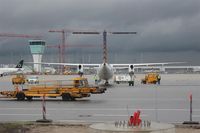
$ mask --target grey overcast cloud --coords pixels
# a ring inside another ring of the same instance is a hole
[[[139,33],[135,35],[107,35],[109,54],[109,61],[113,63],[133,63],[152,62],[185,61],[192,65],[200,65],[200,0],[0,0],[0,33],[14,33],[19,34],[42,35],[47,45],[58,45],[61,41],[61,35],[58,33],[49,33],[49,29],[69,29],[77,31],[81,30],[98,31],[136,31]],[[67,37],[67,44],[70,45],[66,50],[66,62],[95,63],[101,63],[102,57],[102,35],[72,35],[68,32]],[[7,63],[15,63],[22,58],[26,61],[32,61],[30,50],[28,44],[28,39],[24,38],[18,38],[0,37],[0,64]],[[50,48],[46,47],[43,59],[43,61],[52,62],[58,62],[58,48]],[[83,45],[83,47],[69,47],[72,45],[77,45]],[[94,45],[94,47],[84,47],[85,44]]]

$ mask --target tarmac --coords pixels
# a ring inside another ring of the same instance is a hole
[[[193,121],[200,121],[200,89],[199,91],[200,83],[200,74],[161,74],[161,85],[144,85],[140,83],[141,78],[143,78],[145,74],[136,74],[136,79],[135,86],[128,86],[128,84],[120,84],[118,85],[111,82],[112,86],[108,88],[105,94],[92,95],[91,97],[69,102],[63,101],[59,98],[54,99],[52,98],[47,98],[46,106],[47,118],[52,120],[54,122],[77,122],[81,121],[86,122],[101,122],[101,123],[120,120],[127,120],[132,113],[139,109],[141,110],[141,118],[146,119],[157,122],[166,123],[181,123],[189,120],[189,94],[193,94]],[[35,121],[42,118],[42,109],[41,98],[35,99],[32,101],[16,101],[15,99],[1,98],[0,101],[0,121],[4,122],[9,121]],[[11,81],[11,76],[7,76],[0,79],[0,91],[5,90],[12,90],[13,88]],[[50,75],[40,75],[38,80],[69,79],[74,76]],[[94,84],[94,80],[92,75],[85,75],[89,79],[89,83]]]

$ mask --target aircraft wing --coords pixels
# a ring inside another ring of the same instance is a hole
[[[26,62],[24,63],[32,64],[36,64],[49,65],[57,65],[70,66],[76,66],[81,65],[85,67],[98,67],[101,65],[99,64],[91,64],[77,63],[53,63],[43,62],[39,63],[35,62],[37,63],[33,62]]]
[[[162,63],[143,63],[129,64],[111,64],[111,66],[115,69],[128,69],[129,73],[134,73],[134,69],[136,68],[140,68],[146,66],[150,66],[148,67],[153,66],[160,66],[172,64],[177,64],[184,63],[186,62],[164,62]]]
[[[131,66],[135,67],[146,66],[159,66],[171,64],[175,64],[186,63],[184,62],[164,62],[162,63],[142,63],[130,64],[132,63],[128,64],[110,64],[111,66],[119,68],[122,67],[120,68],[125,68]]]

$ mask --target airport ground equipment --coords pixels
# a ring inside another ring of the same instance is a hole
[[[35,98],[44,96],[54,98],[58,97],[62,97],[62,100],[65,101],[72,101],[78,98],[90,97],[91,94],[100,94],[105,92],[106,90],[106,88],[97,86],[92,86],[88,84],[88,82],[87,78],[82,77],[78,77],[71,80],[65,80],[51,81],[47,81],[43,83],[41,81],[40,84],[27,85],[14,85],[15,89],[14,91],[1,91],[0,94],[10,98],[15,98],[20,101],[26,100],[25,99],[25,98],[28,100],[32,100],[32,98]]]
[[[160,75],[157,73],[152,73],[154,72],[150,73],[149,73],[145,75],[145,78],[141,79],[141,83],[144,84],[156,84],[158,81],[158,79]]]
[[[30,84],[39,84],[39,77],[37,76],[32,76],[27,78],[27,83]]]
[[[127,75],[123,75],[119,74],[121,75],[115,75],[114,78],[114,82],[118,84],[123,83],[128,83],[130,87],[131,86],[134,86],[134,76]]]
[[[22,74],[17,74],[15,78],[14,76],[12,79],[12,84],[25,84],[26,80],[25,76]]]

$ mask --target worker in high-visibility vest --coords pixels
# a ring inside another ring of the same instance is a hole
[[[96,75],[94,77],[95,83],[97,86],[98,82],[98,76]]]
[[[161,76],[159,75],[157,76],[158,84],[160,84]]]

